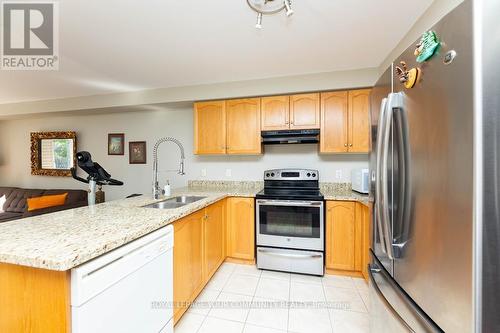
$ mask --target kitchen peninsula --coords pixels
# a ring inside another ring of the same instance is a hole
[[[5,309],[0,312],[0,332],[26,331],[29,326],[32,332],[71,332],[71,269],[96,258],[170,224],[174,224],[174,300],[192,302],[224,261],[254,264],[254,197],[263,185],[259,182],[215,182],[211,183],[192,181],[190,186],[173,191],[174,196],[187,195],[205,197],[200,200],[175,209],[153,209],[142,207],[165,199],[155,200],[148,196],[143,196],[110,202],[90,207],[79,208],[0,224],[0,308]],[[348,187],[326,185],[322,187],[326,200],[358,202],[368,205],[368,197],[351,192]],[[178,321],[187,308],[175,308],[174,319]],[[194,244],[196,239],[198,244],[186,254],[184,241]],[[197,280],[197,285],[187,283]],[[194,262],[183,262],[191,258]]]

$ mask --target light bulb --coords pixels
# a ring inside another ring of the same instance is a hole
[[[294,12],[291,6],[291,0],[284,0],[284,2],[286,9],[286,16],[289,17],[294,14]]]
[[[254,26],[258,29],[262,29],[262,15],[263,17],[262,13],[258,13],[256,26]]]

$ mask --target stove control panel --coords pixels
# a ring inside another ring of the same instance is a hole
[[[319,181],[319,174],[318,170],[302,169],[275,169],[271,170],[264,171],[264,180],[278,180],[299,181],[308,180],[315,181]]]

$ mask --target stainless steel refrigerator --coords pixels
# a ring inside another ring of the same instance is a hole
[[[464,1],[430,29],[436,33],[442,43],[433,58],[418,64],[414,52],[417,41],[401,54],[380,78],[372,92],[371,109],[372,151],[370,156],[371,176],[371,193],[374,199],[370,273],[370,327],[372,333],[411,332],[491,333],[500,331],[500,187],[500,29],[500,1],[496,0]],[[420,67],[422,76],[412,89],[405,88],[394,68],[401,65],[401,61],[406,62],[407,68]]]

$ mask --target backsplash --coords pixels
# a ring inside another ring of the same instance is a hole
[[[188,187],[193,188],[212,188],[216,189],[233,188],[237,188],[256,189],[264,187],[264,181],[236,181],[214,180],[188,180]]]
[[[352,184],[346,182],[342,183],[330,182],[320,182],[320,189],[322,192],[333,191],[341,192],[344,191],[351,191],[352,189]]]
[[[264,181],[236,181],[214,180],[188,180],[188,187],[193,188],[212,188],[216,189],[233,188],[237,188],[256,189],[264,187]],[[320,182],[320,190],[326,192],[347,192],[352,190],[351,183],[343,182],[345,183],[327,182]]]

